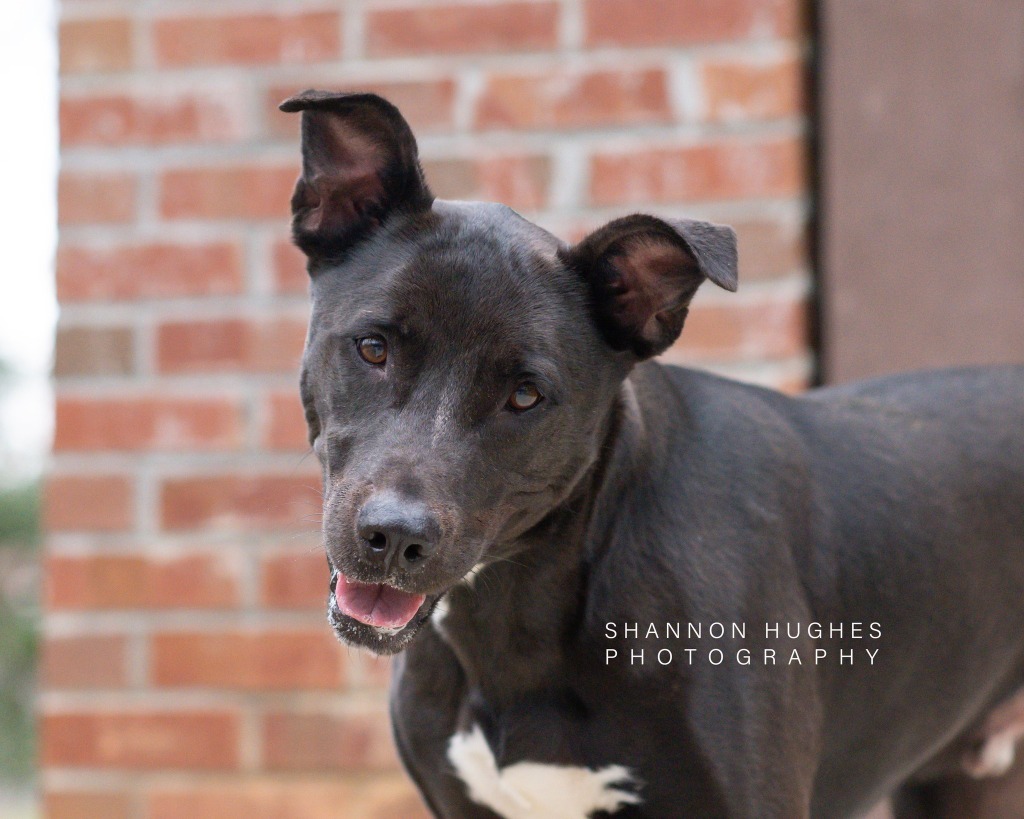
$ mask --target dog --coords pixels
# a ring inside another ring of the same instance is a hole
[[[390,699],[394,736],[402,761],[434,815],[446,817],[751,817],[854,817],[895,791],[901,816],[928,809],[920,794],[957,776],[997,774],[1009,767],[1024,719],[1024,366],[929,372],[819,390],[796,397],[653,361],[682,331],[691,299],[705,279],[731,292],[737,288],[737,243],[730,227],[637,214],[615,219],[568,245],[503,205],[435,200],[424,179],[413,134],[397,108],[376,95],[308,91],[282,102],[281,110],[301,113],[302,169],[291,203],[293,240],[308,258],[312,308],[300,382],[309,438],[324,473],[323,540],[330,570],[329,621],[343,642],[396,658]]]

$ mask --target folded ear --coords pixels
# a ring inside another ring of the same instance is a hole
[[[640,360],[659,354],[671,345],[681,332],[691,299],[702,282],[707,278],[729,291],[737,290],[737,255],[735,234],[730,227],[689,220],[662,220],[648,215],[632,215],[615,220],[591,233],[578,244],[562,252],[563,261],[582,275],[590,284],[599,327],[613,348],[633,351]]]
[[[396,107],[375,94],[344,94],[309,90],[290,98],[278,107],[285,112],[302,112],[301,138],[302,172],[291,201],[293,240],[307,254],[339,254],[367,235],[397,209],[428,209],[433,198],[425,182],[418,161],[417,145],[408,125]]]

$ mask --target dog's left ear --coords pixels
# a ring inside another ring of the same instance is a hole
[[[681,332],[691,299],[702,282],[707,278],[730,292],[737,290],[737,254],[735,232],[729,227],[691,220],[662,220],[648,215],[632,215],[615,220],[591,233],[578,244],[561,252],[563,261],[582,275],[590,284],[599,327],[612,347],[618,350],[631,350],[640,360],[656,355],[669,347]]]
[[[302,112],[302,171],[292,198],[293,236],[296,244],[308,255],[338,255],[368,236],[393,212],[402,209],[412,211],[428,209],[433,198],[425,182],[418,160],[417,144],[408,124],[394,105],[374,94],[352,94],[310,90],[285,100],[279,107],[284,112]]]

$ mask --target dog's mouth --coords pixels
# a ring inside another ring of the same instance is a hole
[[[405,591],[385,583],[372,583],[357,581],[332,568],[330,587],[331,592],[328,604],[328,620],[338,636],[348,644],[366,648],[378,654],[394,654],[404,649],[427,618],[440,595],[433,596]]]
[[[397,631],[408,625],[424,603],[426,595],[410,593],[382,583],[374,584],[355,581],[337,572],[334,581],[335,603],[340,613],[366,625],[379,629]]]

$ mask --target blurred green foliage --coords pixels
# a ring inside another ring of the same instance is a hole
[[[39,540],[40,496],[39,488],[34,482],[0,491],[0,543],[5,547],[35,548]]]
[[[0,474],[0,781],[19,786],[32,780],[35,759],[35,729],[33,704],[37,661],[39,608],[38,598],[40,523],[40,488],[37,482],[13,484],[9,475]],[[0,359],[0,400],[6,397],[20,375],[10,366]],[[4,430],[0,428],[0,448],[5,446]]]
[[[40,492],[38,485],[34,483],[0,490],[0,781],[18,785],[32,780],[35,757],[35,730],[33,704],[38,645],[38,561]]]
[[[35,756],[35,730],[33,706],[38,639],[35,617],[4,598],[0,600],[0,779],[12,782],[24,782],[32,779]]]

